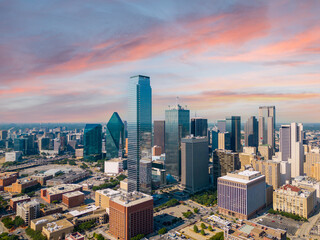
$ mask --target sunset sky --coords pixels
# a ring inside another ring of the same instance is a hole
[[[191,116],[203,116],[213,122],[228,115],[240,115],[244,123],[250,115],[257,115],[259,105],[275,105],[277,110],[277,122],[320,122],[320,0],[259,1],[213,0],[204,1],[186,0],[163,0],[159,1],[117,0],[0,0],[0,122],[106,122],[114,111],[118,111],[122,118],[126,120],[127,96],[127,87],[130,76],[140,74],[150,76],[153,93],[153,120],[164,119],[164,110],[170,105],[175,104],[177,95],[182,106],[187,105],[191,112]]]

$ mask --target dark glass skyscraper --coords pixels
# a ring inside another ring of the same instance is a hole
[[[200,136],[207,136],[208,134],[208,123],[207,119],[201,118],[192,118],[191,121],[191,135],[192,133],[195,137]]]
[[[241,117],[239,116],[232,116],[230,117],[226,117],[226,131],[230,133],[231,143],[231,150],[235,152],[237,152],[241,151]]]
[[[190,134],[190,111],[182,108],[179,104],[173,108],[165,111],[165,142],[166,146],[165,147],[166,159],[165,161],[167,174],[169,174],[178,179],[180,179],[181,173],[181,149],[180,151],[181,143],[181,138],[183,138]]]
[[[127,123],[128,135],[128,187],[129,192],[140,190],[140,182],[139,178],[140,164],[140,159],[151,159],[152,137],[152,90],[150,84],[150,78],[146,76],[138,75],[130,78],[129,84],[128,101],[128,119]]]
[[[84,154],[83,152],[84,158],[94,157],[92,158],[95,158],[100,157],[102,153],[102,126],[99,124],[86,124],[84,132]]]
[[[218,131],[222,133],[226,132],[226,120],[218,120],[217,123]]]
[[[153,144],[161,147],[163,154],[165,151],[165,121],[154,121],[154,139]]]
[[[258,122],[256,118],[256,117],[253,116],[249,118],[245,125],[245,146],[254,147],[258,147]]]
[[[118,113],[114,112],[106,126],[106,154],[107,158],[111,158],[122,157],[123,153],[123,148],[125,144],[124,131],[124,125]]]

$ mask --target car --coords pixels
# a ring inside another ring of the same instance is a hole
[[[275,222],[273,219],[272,222]]]

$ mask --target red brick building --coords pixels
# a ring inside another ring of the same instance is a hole
[[[26,196],[15,197],[17,198],[11,198],[10,201],[10,206],[13,211],[16,211],[16,207],[18,203],[23,202],[31,201],[31,198],[29,196],[25,195]]]
[[[66,193],[62,195],[62,203],[69,208],[71,208],[79,206],[83,204],[84,202],[85,197],[84,193],[83,193],[79,191],[73,191],[75,192]]]
[[[82,190],[82,186],[77,184],[61,184],[61,185],[45,189],[41,189],[41,198],[48,203],[52,203],[54,201],[60,201],[62,200],[62,196],[63,194],[72,192],[76,191],[80,191]]]
[[[4,187],[8,186],[14,183],[15,183],[19,176],[19,173],[17,172],[3,172],[5,173],[0,173],[0,191],[3,191]]]
[[[153,232],[153,199],[151,196],[141,193],[122,193],[122,194],[111,199],[110,200],[110,213],[109,217],[110,233],[118,239],[123,240],[129,240],[133,237],[139,234],[147,235]]]

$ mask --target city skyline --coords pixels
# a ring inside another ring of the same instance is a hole
[[[96,1],[89,2],[79,1],[75,4],[59,1],[52,3],[48,1],[19,2],[3,1],[0,5],[0,19],[7,24],[0,25],[1,34],[0,43],[0,123],[43,122],[106,122],[113,112],[118,112],[123,119],[127,119],[127,106],[126,102],[128,78],[138,74],[150,76],[152,80],[153,92],[153,120],[164,120],[166,106],[175,104],[176,96],[179,96],[181,106],[187,105],[191,112],[190,117],[199,116],[206,118],[211,122],[229,115],[241,116],[243,120],[253,115],[258,116],[258,106],[275,105],[277,109],[277,121],[285,123],[294,122],[320,122],[320,87],[319,56],[320,30],[319,1],[257,1],[253,2],[237,1],[205,1],[201,4],[191,1],[187,4],[183,1],[163,1],[159,2],[137,1],[106,2]]]

